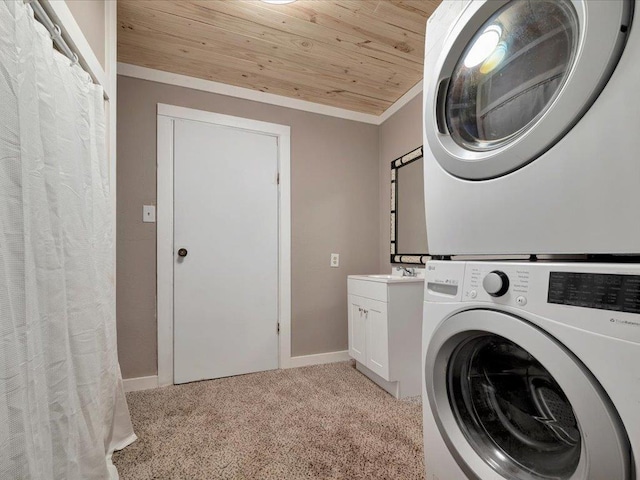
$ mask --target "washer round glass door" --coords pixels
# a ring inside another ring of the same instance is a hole
[[[441,166],[451,174],[468,179],[486,179],[504,175],[532,161],[547,150],[571,128],[591,105],[608,80],[622,52],[632,9],[630,2],[587,2],[583,0],[531,0],[492,1],[474,0],[465,10],[446,41],[431,84],[426,90],[425,126],[428,144]]]
[[[629,479],[630,465],[628,440],[616,412],[602,388],[580,361],[551,337],[524,320],[501,312],[485,310],[469,310],[449,317],[435,333],[428,347],[425,374],[429,404],[441,434],[454,457],[468,476],[475,479],[494,478],[496,472],[508,480],[592,480],[606,478]]]
[[[514,343],[498,335],[486,333],[474,336],[463,342],[454,350],[448,369],[448,394],[459,426],[477,451],[497,462],[506,454],[506,458],[524,472],[544,478],[568,479],[578,466],[581,449],[581,434],[571,405],[563,391],[549,372],[528,352]],[[508,465],[502,465],[501,470],[514,470]]]

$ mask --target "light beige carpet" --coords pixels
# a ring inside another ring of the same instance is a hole
[[[424,478],[421,409],[420,402],[396,400],[356,371],[351,362],[260,373],[127,394],[138,441],[113,456],[123,480],[170,479],[286,480],[317,479],[374,480],[378,479],[411,480]]]

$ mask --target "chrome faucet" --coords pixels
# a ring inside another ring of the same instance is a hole
[[[405,277],[416,277],[417,275],[416,269],[414,268],[406,268],[402,266],[398,268],[400,268],[402,272],[402,276]]]

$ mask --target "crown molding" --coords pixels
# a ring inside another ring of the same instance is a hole
[[[423,84],[422,80],[412,88],[382,114],[377,116],[292,98],[212,81],[125,63],[118,63],[118,75],[203,91],[253,101],[329,116],[375,125],[380,125],[407,103],[418,95],[422,90]]]
[[[415,85],[401,97],[384,112],[378,117],[379,120],[378,125],[383,123],[404,106],[410,101],[420,94],[423,90],[423,80],[421,80]]]

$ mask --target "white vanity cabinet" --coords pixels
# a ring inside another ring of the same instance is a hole
[[[384,378],[389,378],[389,360],[387,314],[387,303],[353,295],[349,295],[350,312],[349,316],[350,320],[349,337],[349,350],[350,356]]]
[[[420,278],[387,275],[367,276],[348,276],[348,329],[349,355],[356,360],[356,368],[397,398],[421,395],[421,331],[424,279]]]

